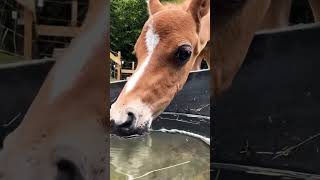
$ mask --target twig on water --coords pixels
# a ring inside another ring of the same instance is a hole
[[[139,179],[148,175],[152,173],[164,170],[175,167],[186,164],[191,162],[192,161],[187,161],[182,163],[181,163],[174,165],[173,165],[166,167],[158,169],[153,170],[146,173],[140,176],[132,178],[133,179]]]

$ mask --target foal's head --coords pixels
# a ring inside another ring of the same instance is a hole
[[[112,105],[110,113],[111,117],[111,122],[114,133],[121,135],[143,134],[151,126],[152,120],[160,114],[169,104],[175,95],[183,86],[187,79],[189,73],[192,68],[196,58],[199,54],[205,44],[200,41],[199,35],[201,28],[201,21],[204,16],[208,14],[210,6],[210,0],[191,0],[180,6],[172,5],[163,5],[157,0],[150,0],[148,4],[149,10],[149,18],[145,24],[135,46],[135,50],[138,61],[138,66],[136,71],[126,84],[116,102]]]

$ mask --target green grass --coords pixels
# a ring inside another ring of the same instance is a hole
[[[24,59],[21,57],[11,55],[7,53],[3,52],[0,51],[0,64],[5,64],[18,62],[22,60]]]

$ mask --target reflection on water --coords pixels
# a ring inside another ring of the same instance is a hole
[[[182,135],[176,134],[170,134],[158,132],[154,132],[143,137],[129,139],[125,139],[113,136],[111,136],[111,147],[110,151],[111,161],[111,180],[117,180],[136,179],[147,180],[151,179],[158,180],[164,180],[168,179],[173,180],[196,179],[201,180],[206,180],[210,179],[210,153],[209,146],[200,140]]]

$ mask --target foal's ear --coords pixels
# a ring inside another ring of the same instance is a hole
[[[164,9],[164,7],[161,3],[160,0],[147,0],[148,5],[149,13],[150,16]]]
[[[197,24],[200,24],[201,19],[206,15],[208,14],[210,7],[210,0],[192,0],[190,3],[187,11],[191,13],[193,17]]]

